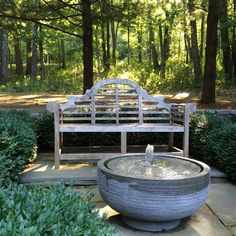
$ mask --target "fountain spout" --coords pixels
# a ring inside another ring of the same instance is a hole
[[[152,165],[153,159],[154,146],[149,144],[148,144],[145,151],[146,162],[150,165]]]

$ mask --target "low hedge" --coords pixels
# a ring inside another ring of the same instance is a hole
[[[236,180],[236,123],[232,122],[228,119],[224,119],[208,113],[197,113],[192,116],[191,120],[190,129],[190,154],[193,158],[204,161],[208,164],[219,168],[225,172],[232,180]]]
[[[0,235],[7,235],[48,236],[73,236],[78,235],[85,236],[107,236],[112,235],[114,230],[106,221],[105,215],[99,217],[99,213],[94,204],[91,203],[91,195],[86,198],[82,197],[81,192],[75,191],[70,188],[65,188],[61,186],[53,186],[48,189],[35,186],[30,189],[28,189],[22,185],[14,185],[16,184],[8,186],[8,188],[0,188]]]
[[[9,113],[0,113],[0,185],[7,185],[11,182],[17,180],[19,176],[19,173],[23,171],[25,165],[29,163],[29,161],[35,158],[37,150],[37,141],[36,134],[33,121],[27,113],[7,112]]]

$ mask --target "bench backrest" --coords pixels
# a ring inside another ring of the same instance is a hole
[[[148,95],[145,90],[141,89],[135,82],[123,79],[106,79],[98,82],[82,96],[68,96],[68,102],[60,105],[61,121],[64,123],[89,123],[93,124],[108,123],[116,124],[129,123],[135,123],[139,124],[148,123],[170,123],[170,112],[171,104],[164,103],[164,96],[158,96],[156,97]]]

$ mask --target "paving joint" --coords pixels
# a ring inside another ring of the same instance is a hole
[[[225,228],[229,230],[228,225],[225,224],[214,211],[209,205],[210,204],[205,203],[208,208],[212,213],[219,221]]]

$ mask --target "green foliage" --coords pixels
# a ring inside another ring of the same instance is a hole
[[[209,164],[217,167],[221,169],[226,172],[231,179],[236,180],[236,124],[224,119],[211,114],[205,113],[197,113],[192,116],[191,122],[190,137],[190,147],[191,155],[195,158],[204,161]]]
[[[24,236],[66,236],[73,236],[78,235],[85,236],[107,236],[112,235],[114,230],[106,221],[105,215],[99,217],[99,213],[94,204],[91,203],[91,195],[87,198],[83,197],[81,192],[76,191],[70,188],[65,188],[61,186],[55,186],[48,189],[35,186],[29,189],[22,185],[11,185],[7,188],[0,188],[0,235],[7,236],[15,235]]]
[[[54,117],[53,113],[46,112],[42,112],[37,118],[35,122],[35,126],[37,134],[37,143],[39,148],[52,148],[54,145]]]
[[[0,113],[0,185],[8,185],[11,181],[15,181],[19,178],[19,173],[23,171],[24,166],[29,163],[29,161],[35,158],[37,149],[36,138],[36,133],[33,127],[34,123],[27,113],[22,113],[11,112],[7,113]]]
[[[38,76],[36,80],[29,79],[31,78],[27,76],[22,76],[13,74],[9,80],[9,82],[5,84],[0,84],[0,91],[19,92],[31,92],[29,93],[38,92],[51,92],[70,93],[79,94],[82,90],[82,77],[83,73],[82,69],[82,65],[78,66],[73,64],[69,65],[66,69],[58,69],[58,65],[52,64],[54,65],[45,65],[45,69],[46,73],[44,80],[42,81]]]
[[[111,66],[109,73],[104,74],[102,79],[111,78],[126,78],[131,80],[139,84],[139,85],[150,93],[164,92],[171,91],[181,91],[185,89],[191,89],[195,87],[193,77],[194,77],[192,65],[178,64],[173,59],[168,63],[171,69],[166,72],[166,79],[161,78],[161,71],[156,71],[151,68],[149,64],[145,63],[140,64],[136,61],[133,62],[132,65],[128,66],[127,61],[123,61],[116,64],[116,66]]]

